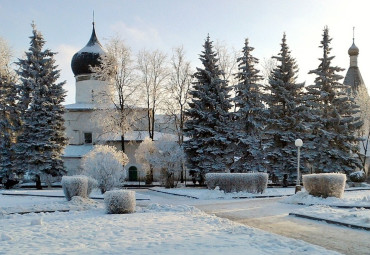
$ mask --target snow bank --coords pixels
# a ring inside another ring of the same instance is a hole
[[[122,190],[113,190],[111,191],[107,191],[104,195],[104,200],[106,208],[107,213],[112,214],[116,214],[131,213],[135,212],[136,202],[135,196],[135,192],[134,191]]]
[[[85,176],[63,176],[61,182],[66,199],[69,201],[75,196],[78,196],[86,198],[88,194],[87,195],[88,185],[88,178]]]
[[[293,212],[302,215],[312,216],[323,219],[335,221],[343,223],[355,225],[365,227],[370,227],[370,215],[369,210],[362,208],[353,208],[349,209],[335,208],[329,206],[321,205],[314,205],[316,206],[311,206],[299,209]]]
[[[344,206],[363,206],[370,207],[370,194],[369,190],[364,190],[360,191],[345,192],[343,198],[329,197],[325,198],[312,196],[308,192],[304,191],[299,192],[295,195],[284,198],[284,199],[280,201],[284,203],[295,204],[318,205]]]
[[[177,195],[187,197],[191,197],[196,198],[200,200],[212,200],[217,199],[228,200],[238,198],[249,198],[271,196],[271,197],[278,196],[276,197],[284,196],[288,196],[293,195],[295,191],[294,188],[267,188],[263,194],[256,194],[245,192],[236,192],[226,193],[222,191],[217,187],[213,190],[206,189],[200,188],[188,188],[190,187],[183,188],[179,188],[167,189],[160,187],[154,187],[149,189],[152,190],[164,193]]]
[[[206,182],[208,189],[214,189],[218,187],[222,190],[228,193],[232,192],[236,192],[245,191],[251,193],[262,193],[266,190],[267,186],[268,178],[268,173],[207,173],[205,177],[206,178]]]
[[[302,180],[303,178],[303,183],[304,187],[308,192],[310,194],[314,196],[322,197],[326,198],[327,197],[335,197],[340,198],[343,196],[346,180],[346,175],[337,173],[322,173],[320,174],[315,174],[303,175]]]
[[[10,255],[23,254],[125,254],[131,255],[142,254],[210,254],[214,255],[235,254],[248,254],[269,255],[273,254],[332,255],[339,253],[297,240],[275,235],[197,211],[191,212],[192,208],[183,206],[166,206],[152,205],[148,211],[141,213],[107,215],[103,209],[63,213],[44,214],[42,227],[29,225],[30,220],[35,218],[35,215],[15,215],[8,219],[0,221],[0,227],[1,253]]]

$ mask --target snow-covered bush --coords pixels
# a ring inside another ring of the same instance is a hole
[[[155,146],[156,150],[152,154],[148,155],[147,159],[150,164],[156,169],[161,170],[161,180],[163,185],[167,188],[173,188],[175,185],[174,181],[176,173],[181,172],[183,163],[184,165],[185,155],[182,148],[173,137],[168,135],[163,135],[159,140],[155,142]]]
[[[149,158],[156,150],[156,148],[152,139],[148,137],[146,137],[140,144],[135,152],[135,158],[137,162],[138,163],[142,165],[142,167],[146,174],[146,182],[147,184],[151,184],[153,180],[153,167],[148,160],[148,156]]]
[[[205,177],[206,177],[206,182],[208,189],[214,189],[218,186],[222,190],[227,193],[232,192],[236,192],[245,191],[251,193],[263,193],[267,187],[268,177],[268,173],[207,173]]]
[[[69,201],[75,196],[79,196],[82,197],[87,198],[88,194],[87,195],[88,185],[88,178],[85,176],[63,176],[61,182],[66,199]]]
[[[366,175],[364,171],[360,170],[361,171],[356,171],[349,174],[349,177],[350,181],[355,182],[364,182],[366,179]]]
[[[310,195],[326,198],[327,197],[335,197],[340,198],[343,196],[346,180],[346,175],[338,173],[323,173],[319,174],[310,174],[302,176],[303,182],[304,187]]]
[[[104,195],[104,201],[107,213],[114,214],[133,213],[135,210],[136,204],[135,193],[134,191],[122,190],[114,190],[110,191],[107,191]]]
[[[96,145],[94,149],[84,156],[82,162],[83,173],[93,178],[98,182],[98,186],[103,194],[107,191],[119,186],[124,180],[126,176],[123,166],[128,163],[128,158],[126,154],[121,151],[117,151],[114,146],[102,145]]]
[[[93,189],[98,187],[98,183],[97,180],[96,180],[93,178],[89,176],[87,176],[88,180],[88,184],[87,193],[88,197],[90,195]]]

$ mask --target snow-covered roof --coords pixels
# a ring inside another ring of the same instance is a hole
[[[143,141],[146,137],[150,136],[148,134],[148,131],[129,131],[131,132],[127,132],[124,137],[125,141]],[[105,134],[98,138],[101,140],[108,141],[120,141],[121,137],[119,134],[115,134],[109,133],[111,134]],[[156,141],[165,135],[173,136],[173,140],[177,140],[177,136],[173,134],[166,133],[154,131],[154,141]]]
[[[93,110],[96,106],[94,104],[86,103],[74,103],[76,104],[71,104],[65,105],[65,109],[70,110]]]
[[[93,149],[93,145],[67,145],[64,151],[63,157],[74,158],[80,158],[82,157]]]
[[[70,104],[64,105],[65,109],[70,110],[92,110],[97,109],[99,105],[90,103],[73,103],[75,104]],[[146,108],[138,106],[129,106],[126,108],[130,109],[141,110],[146,110]],[[104,105],[104,108],[108,109],[109,108],[114,109],[115,107],[113,104],[108,106]],[[157,119],[157,114],[156,117]],[[102,107],[101,105],[100,107]]]

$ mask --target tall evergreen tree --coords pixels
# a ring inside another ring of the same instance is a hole
[[[222,172],[227,171],[232,161],[232,156],[230,146],[231,120],[231,115],[229,111],[232,107],[229,93],[231,88],[227,86],[227,82],[221,78],[222,72],[217,64],[218,60],[211,41],[208,35],[204,45],[204,50],[200,56],[203,68],[197,68],[197,72],[194,74],[195,80],[192,90],[190,92],[192,99],[186,112],[189,119],[186,123],[185,135],[190,139],[184,142],[184,146],[188,159],[189,169],[200,173],[201,179],[208,172]]]
[[[30,46],[25,58],[18,61],[19,69],[18,74],[21,79],[19,103],[22,109],[22,129],[17,142],[17,169],[23,169],[32,176],[40,177],[40,174],[48,174],[54,176],[61,176],[65,171],[61,157],[62,150],[66,144],[66,139],[64,133],[63,117],[64,109],[61,104],[64,100],[65,92],[62,87],[64,83],[56,83],[60,73],[56,68],[54,57],[55,53],[47,49],[43,50],[45,42],[41,33],[37,30],[35,25],[32,23],[33,35],[29,38],[31,39]]]
[[[236,146],[235,151],[240,158],[238,161],[233,164],[233,170],[237,172],[252,171],[263,171],[263,149],[262,142],[263,120],[264,106],[262,102],[262,87],[261,83],[262,78],[259,74],[259,70],[255,67],[258,63],[258,59],[252,56],[253,47],[249,46],[248,39],[246,39],[245,44],[242,51],[243,55],[237,59],[238,65],[238,73],[236,73],[235,77],[238,83],[236,84],[235,89],[236,95],[234,100],[236,108],[234,126],[234,138]]]
[[[269,83],[266,89],[268,92],[265,98],[268,107],[266,119],[266,127],[265,134],[267,139],[265,144],[266,154],[268,161],[268,166],[269,170],[287,173],[295,173],[297,164],[296,160],[297,149],[294,144],[295,140],[299,138],[305,141],[305,137],[304,112],[302,108],[303,104],[303,83],[297,83],[297,79],[298,67],[293,57],[286,42],[286,37],[285,33],[282,39],[280,54],[274,57],[277,61],[277,66],[272,71],[269,78]]]
[[[307,87],[308,104],[312,109],[312,117],[310,121],[310,130],[312,130],[312,141],[315,145],[316,155],[315,159],[312,163],[313,170],[316,172],[338,172],[343,171],[348,173],[361,166],[359,159],[355,155],[358,150],[358,139],[355,134],[362,124],[360,117],[355,116],[359,109],[354,100],[350,95],[350,87],[339,82],[343,77],[337,73],[345,70],[336,66],[332,66],[332,61],[335,57],[330,55],[331,50],[330,45],[332,39],[329,36],[329,29],[325,26],[323,34],[323,39],[319,47],[323,49],[323,53],[318,68],[308,73],[317,75],[314,84]]]
[[[16,171],[13,166],[14,152],[14,143],[17,131],[19,127],[19,111],[16,103],[17,99],[17,92],[15,78],[9,69],[7,64],[1,63],[0,70],[0,178],[7,188],[8,188],[19,181],[21,173]]]

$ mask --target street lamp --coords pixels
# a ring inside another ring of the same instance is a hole
[[[297,178],[295,192],[296,194],[299,191],[301,191],[300,180],[300,176],[299,172],[300,168],[300,149],[303,145],[303,141],[300,139],[296,139],[295,142],[295,146],[296,146],[298,151],[297,156]]]

